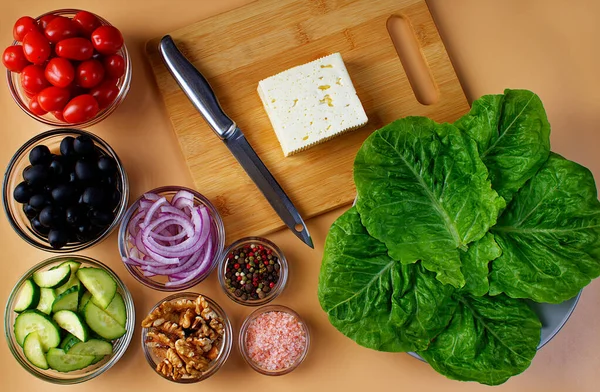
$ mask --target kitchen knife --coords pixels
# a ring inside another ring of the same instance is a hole
[[[170,36],[166,35],[160,40],[159,51],[167,68],[180,87],[215,133],[225,144],[233,155],[262,193],[275,211],[292,232],[305,243],[312,248],[314,247],[308,229],[296,208],[245,138],[241,130],[236,126],[235,122],[224,113],[211,87],[204,77],[185,57],[178,49]]]

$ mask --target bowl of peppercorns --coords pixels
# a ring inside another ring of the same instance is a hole
[[[218,275],[221,286],[230,299],[239,304],[249,306],[258,306],[266,304],[276,298],[283,290],[287,281],[288,273],[288,266],[287,261],[281,250],[273,243],[265,238],[257,237],[245,237],[231,244],[224,252],[218,268]]]

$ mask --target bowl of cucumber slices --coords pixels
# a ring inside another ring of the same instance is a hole
[[[28,270],[20,279],[11,292],[5,309],[4,326],[8,345],[16,360],[30,373],[43,380],[59,384],[72,384],[84,382],[101,374],[110,368],[122,357],[131,341],[135,325],[135,312],[132,297],[126,286],[110,268],[98,261],[84,256],[59,256],[45,260]]]

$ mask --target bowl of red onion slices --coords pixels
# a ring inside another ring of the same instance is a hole
[[[128,270],[139,282],[153,289],[164,291],[178,291],[187,289],[204,280],[216,266],[220,255],[224,247],[225,236],[223,222],[217,210],[206,197],[191,189],[175,186],[168,186],[154,189],[144,194],[130,206],[124,217],[119,230],[119,249],[123,262]]]

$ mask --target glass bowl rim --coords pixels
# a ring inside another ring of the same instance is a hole
[[[38,249],[59,254],[64,254],[84,250],[101,242],[105,239],[113,232],[120,222],[125,214],[129,197],[129,183],[127,174],[121,161],[114,149],[105,141],[97,135],[80,129],[70,128],[56,128],[41,133],[34,136],[25,142],[15,153],[11,158],[5,170],[2,188],[2,198],[5,213],[11,226],[16,233],[29,244]],[[109,153],[112,158],[116,160],[118,174],[122,184],[121,196],[115,218],[111,224],[96,238],[89,241],[78,243],[71,247],[67,246],[60,249],[54,249],[48,244],[41,245],[32,239],[32,237],[24,230],[20,226],[13,216],[13,210],[11,202],[11,198],[12,190],[8,189],[9,183],[13,175],[19,175],[19,173],[13,172],[19,159],[25,158],[24,154],[35,146],[39,145],[45,140],[57,136],[63,135],[67,136],[70,134],[82,135],[90,137],[96,143]],[[7,192],[11,192],[10,196]]]
[[[102,374],[114,366],[126,352],[130,344],[133,337],[135,324],[135,306],[131,293],[125,284],[112,269],[105,264],[93,258],[81,255],[73,254],[71,255],[57,255],[44,260],[36,264],[27,270],[19,279],[12,289],[8,297],[4,312],[4,319],[5,337],[9,350],[17,362],[32,375],[44,381],[62,385],[77,384],[90,380]],[[126,334],[116,340],[124,339],[118,350],[114,351],[110,358],[100,366],[88,373],[75,378],[60,378],[63,373],[56,371],[57,377],[48,376],[40,371],[33,365],[24,360],[16,351],[21,348],[11,335],[12,325],[10,325],[11,317],[18,292],[18,290],[22,285],[34,272],[51,264],[69,260],[75,260],[88,265],[101,268],[108,272],[117,283],[117,288],[122,294],[126,307],[127,318],[126,327]]]
[[[166,377],[156,371],[157,364],[152,357],[151,350],[146,346],[145,338],[149,328],[142,327],[140,334],[142,347],[147,362],[156,374],[169,381],[181,384],[191,384],[206,380],[215,374],[225,364],[228,359],[232,349],[234,340],[232,323],[224,309],[215,301],[211,298],[203,294],[189,291],[186,291],[172,294],[160,300],[148,311],[147,316],[151,313],[164,302],[182,298],[195,299],[199,296],[203,296],[213,309],[223,320],[225,335],[230,338],[223,338],[221,352],[208,371],[204,372],[200,378],[196,379],[184,379],[174,380]]]
[[[252,236],[247,236],[239,239],[227,247],[222,253],[218,265],[218,279],[221,287],[229,299],[236,303],[241,305],[253,307],[265,305],[275,299],[282,293],[286,286],[289,275],[289,267],[287,259],[282,251],[276,244],[264,237]],[[230,293],[226,286],[224,272],[227,260],[227,255],[233,250],[244,244],[251,242],[256,242],[269,247],[277,255],[281,267],[279,280],[275,286],[265,298],[256,300],[243,300]]]
[[[154,188],[143,193],[129,206],[121,221],[118,233],[118,246],[121,259],[127,270],[137,281],[150,288],[158,291],[173,292],[187,290],[208,278],[218,264],[224,247],[225,237],[225,230],[222,218],[216,207],[212,204],[208,198],[197,191],[184,186],[172,185]],[[138,273],[137,268],[123,261],[127,254],[126,245],[127,228],[132,217],[137,210],[139,203],[146,193],[152,193],[159,194],[167,192],[176,192],[181,190],[191,192],[191,194],[209,209],[211,220],[215,223],[217,242],[215,252],[213,257],[212,264],[204,275],[200,275],[182,285],[176,286],[167,286],[150,278]]]

